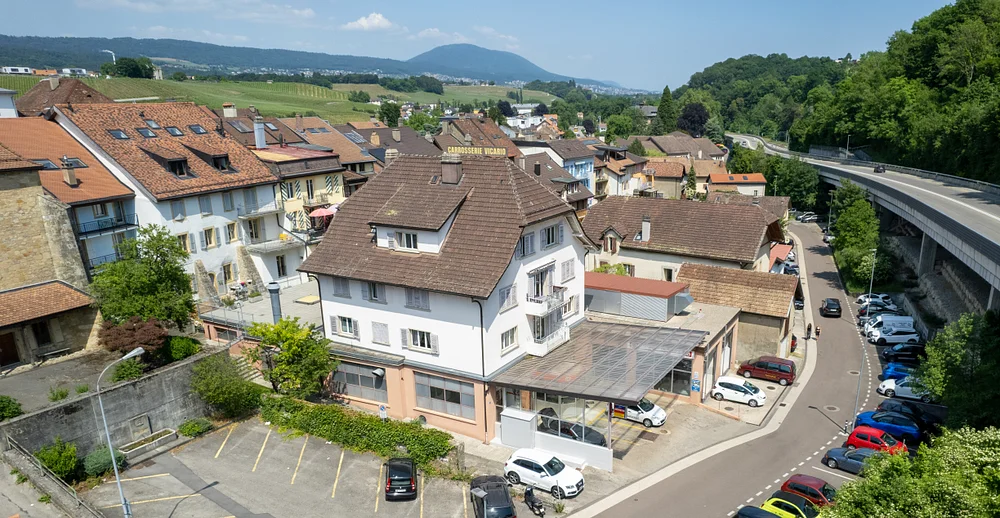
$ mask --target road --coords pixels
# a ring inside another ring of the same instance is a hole
[[[822,300],[831,297],[846,301],[847,297],[841,289],[830,249],[823,243],[817,225],[793,223],[789,227],[802,241],[814,320],[823,332],[810,354],[818,354],[814,373],[776,432],[722,452],[679,472],[624,501],[599,516],[613,518],[625,516],[714,517],[732,516],[740,505],[759,505],[793,473],[804,473],[822,478],[837,487],[851,476],[847,473],[831,470],[820,463],[824,450],[841,445],[845,438],[841,433],[845,420],[853,420],[853,416],[863,355],[874,364],[874,372],[866,366],[861,374],[860,412],[877,406],[881,399],[875,392],[879,371],[875,347],[862,342],[853,317],[857,309],[852,299],[845,307],[845,316],[839,319],[819,318],[818,309]]]

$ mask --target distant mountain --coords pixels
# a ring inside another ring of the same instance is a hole
[[[571,78],[548,72],[514,53],[491,50],[468,44],[447,45],[435,48],[406,61],[390,59],[274,49],[223,46],[198,42],[170,39],[35,37],[21,37],[0,35],[0,66],[27,66],[36,68],[79,67],[96,70],[110,57],[101,50],[113,50],[117,56],[148,56],[166,67],[190,69],[209,68],[220,71],[271,70],[297,71],[302,70],[339,70],[349,72],[372,72],[394,75],[417,75],[425,73],[503,82],[522,80],[564,81]],[[599,81],[580,79],[580,83],[603,84]]]

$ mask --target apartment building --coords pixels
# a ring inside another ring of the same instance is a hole
[[[359,180],[352,180],[346,184],[346,194],[350,194],[360,188],[368,177],[380,170],[376,158],[360,145],[364,140],[362,137],[352,138],[339,132],[331,125],[319,117],[304,117],[299,115],[293,118],[282,118],[278,120],[291,128],[307,142],[316,145],[329,149],[338,154],[340,162],[348,170],[361,176]]]
[[[157,224],[166,227],[190,254],[187,270],[193,277],[199,299],[216,301],[237,280],[249,281],[255,291],[268,282],[298,275],[296,270],[303,257],[297,253],[251,250],[248,245],[283,239],[282,222],[284,212],[280,197],[276,196],[278,180],[256,156],[241,143],[216,130],[217,118],[194,103],[164,103],[160,104],[93,104],[56,106],[53,115],[55,120],[91,153],[120,181],[135,193],[135,212],[142,225]]]
[[[525,155],[546,154],[571,175],[579,180],[588,191],[596,186],[595,155],[594,151],[581,141],[573,139],[561,140],[537,141],[517,141],[518,150]]]
[[[593,145],[587,147],[596,154],[595,163],[600,164],[595,174],[596,191],[594,196],[600,199],[607,196],[632,196],[638,191],[644,191],[651,188],[653,181],[651,177],[653,173],[645,174],[647,159],[629,152],[623,146]]]
[[[528,355],[543,356],[570,339],[571,327],[582,321],[583,269],[585,252],[592,248],[570,206],[534,176],[522,170],[504,156],[463,156],[447,153],[440,157],[401,155],[339,207],[322,242],[300,268],[318,278],[325,331],[342,363],[331,387],[352,404],[376,410],[382,404],[392,418],[423,418],[430,424],[489,442],[495,437],[498,418],[494,410],[498,397],[490,382],[499,372]]]

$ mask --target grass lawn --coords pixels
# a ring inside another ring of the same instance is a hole
[[[506,97],[506,92],[515,90],[511,87],[497,86],[456,86],[446,85],[444,94],[440,95],[427,92],[418,92],[408,93],[389,90],[379,85],[365,84],[336,84],[331,87],[335,91],[344,92],[360,90],[367,92],[374,98],[381,95],[421,103],[436,103],[442,99],[459,103],[470,103],[475,100],[483,101],[489,99],[510,99]],[[525,101],[538,101],[549,104],[557,97],[541,91],[525,90],[523,93]]]

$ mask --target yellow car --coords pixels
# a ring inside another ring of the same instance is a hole
[[[772,513],[781,518],[814,518],[818,516],[818,512],[810,502],[803,498],[794,494],[779,490],[774,493],[760,508]]]

